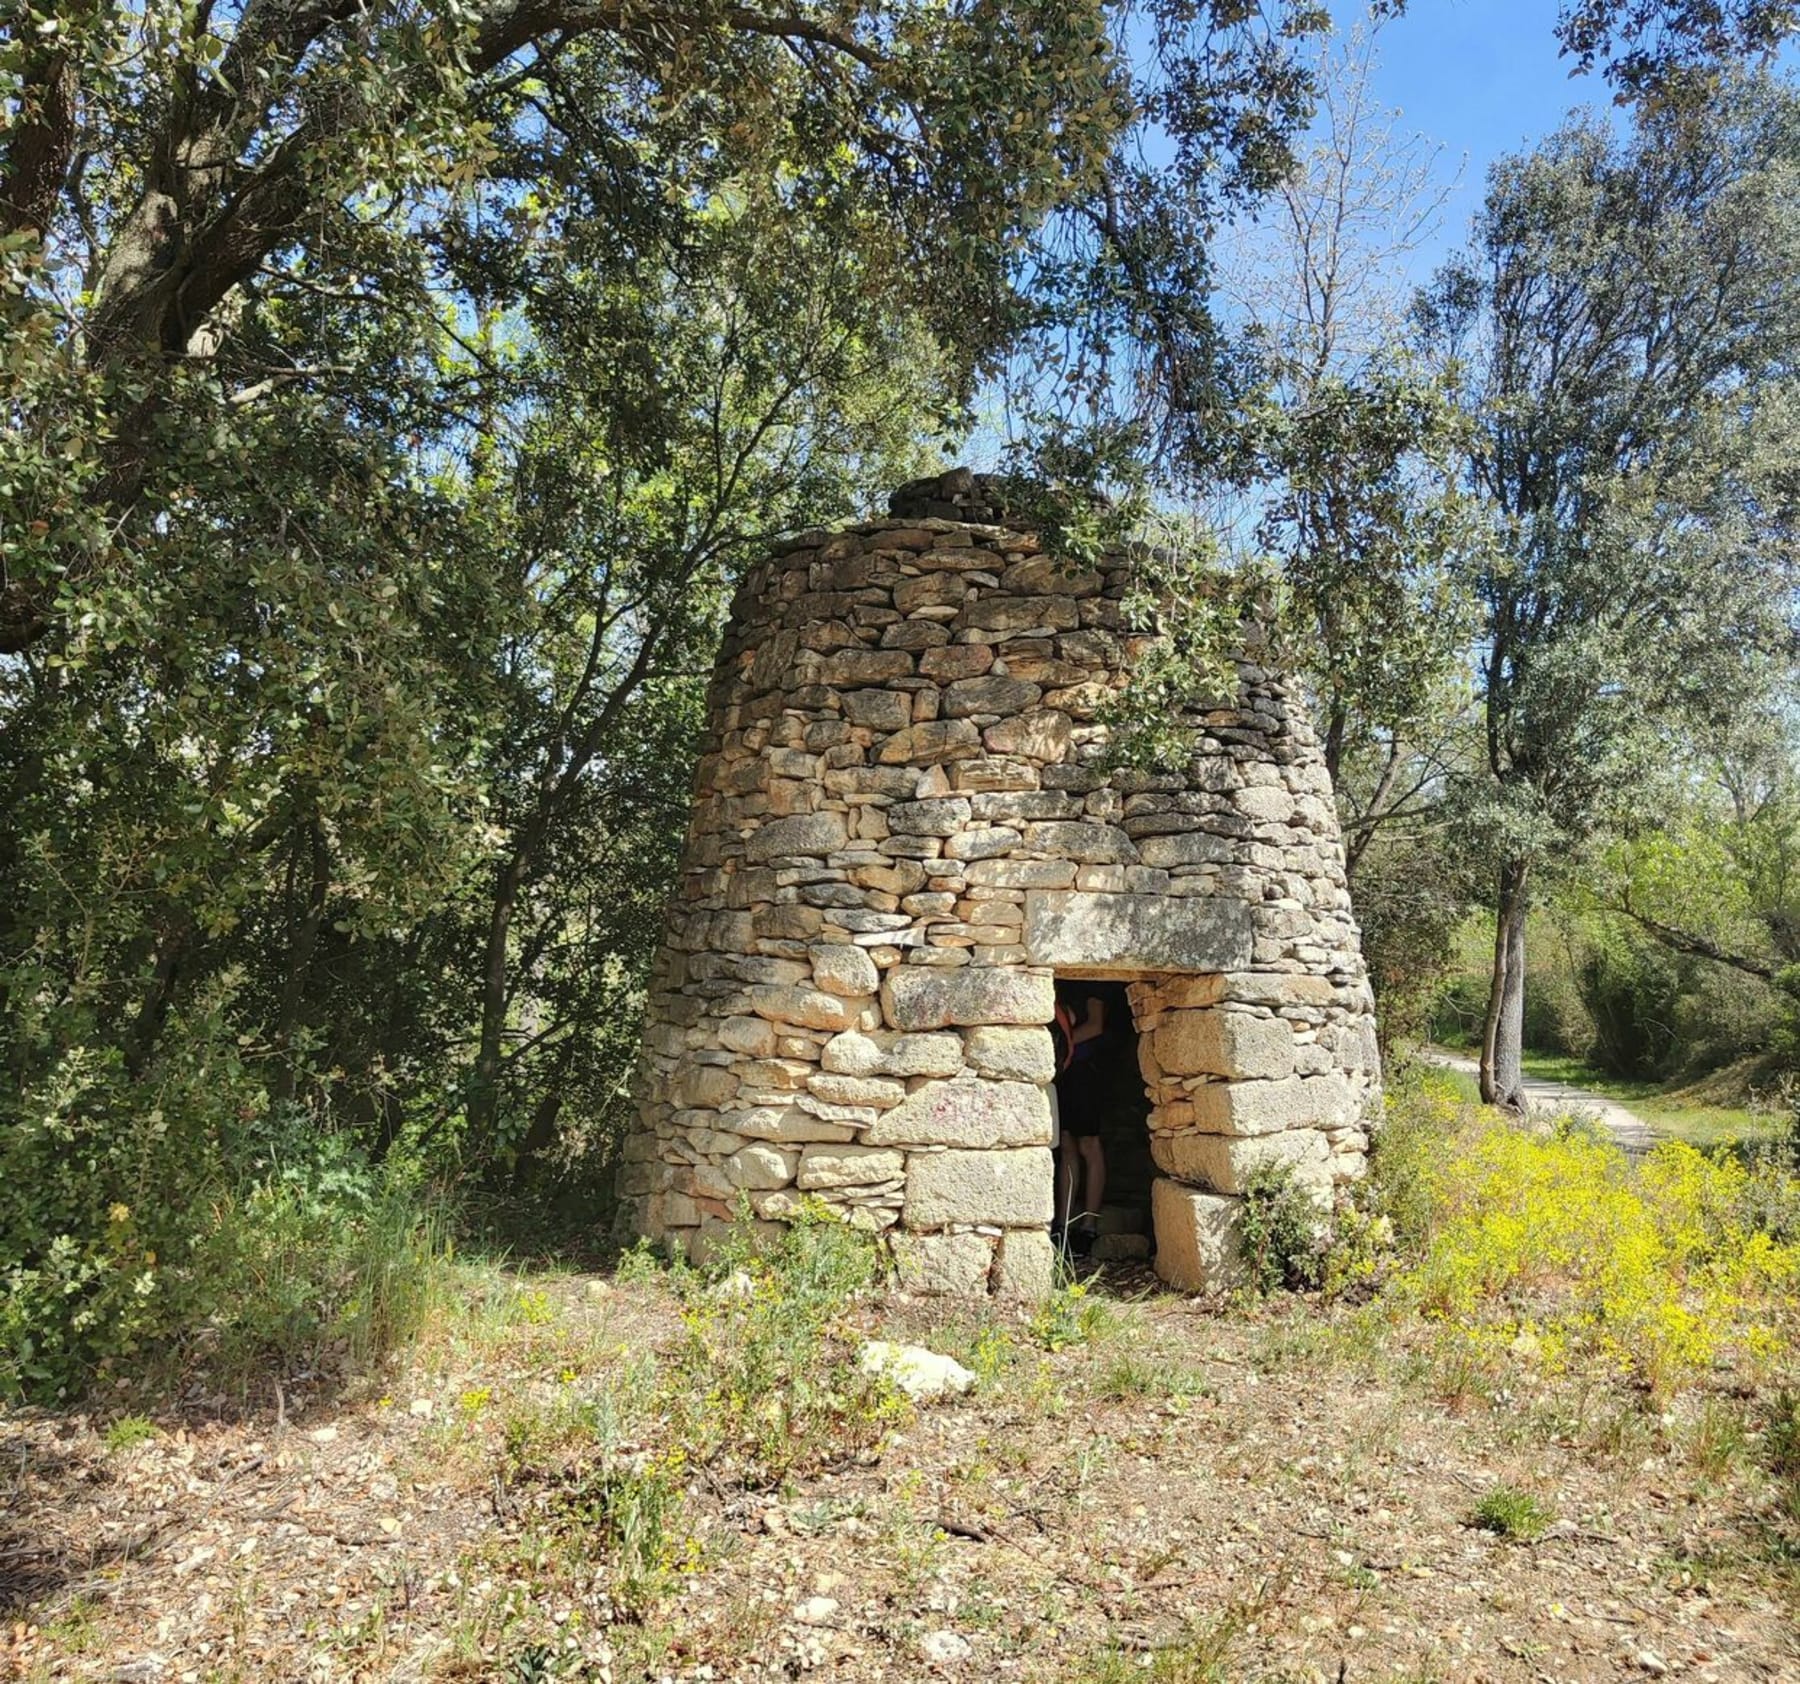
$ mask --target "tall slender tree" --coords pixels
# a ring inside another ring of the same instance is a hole
[[[1534,880],[1628,807],[1664,748],[1660,736],[1724,688],[1753,682],[1758,655],[1789,636],[1794,576],[1795,361],[1800,338],[1800,96],[1770,78],[1730,78],[1703,103],[1641,107],[1627,132],[1578,116],[1539,150],[1496,166],[1469,252],[1446,267],[1421,304],[1421,325],[1461,388],[1475,428],[1466,466],[1469,489],[1485,508],[1489,532],[1460,558],[1478,604],[1483,772],[1466,793],[1465,817],[1493,859],[1496,936],[1480,1066],[1484,1099],[1519,1104],[1527,922]]]
[[[1448,566],[1459,510],[1451,466],[1460,423],[1450,393],[1407,344],[1408,259],[1434,232],[1449,185],[1438,177],[1439,149],[1402,129],[1374,92],[1379,16],[1372,16],[1322,49],[1315,79],[1320,95],[1311,133],[1261,213],[1228,242],[1221,270],[1233,318],[1244,325],[1264,379],[1244,421],[1255,441],[1256,478],[1233,525],[1250,528],[1256,550],[1276,562],[1288,597],[1292,661],[1309,679],[1342,819],[1352,877],[1382,825],[1412,818],[1440,770],[1425,751],[1439,738],[1463,652],[1455,582]]]

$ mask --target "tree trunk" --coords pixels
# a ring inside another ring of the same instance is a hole
[[[155,962],[145,995],[124,1039],[125,1069],[134,1081],[147,1069],[158,1038],[166,1022],[194,928],[191,917],[179,912],[164,928],[157,945]]]
[[[1513,860],[1502,866],[1499,876],[1494,959],[1480,1064],[1480,1091],[1483,1102],[1522,1113],[1525,1107],[1522,1085],[1522,1042],[1525,986],[1526,924],[1529,902],[1529,866],[1525,860]]]
[[[1328,712],[1326,726],[1322,741],[1322,748],[1327,772],[1334,792],[1339,788],[1340,770],[1347,729],[1347,709],[1340,697],[1333,696]]]
[[[526,845],[522,842],[497,878],[483,963],[482,1009],[478,1045],[466,1114],[472,1134],[484,1145],[496,1119],[508,990],[508,947],[510,930],[526,868]]]
[[[309,862],[308,885],[304,913],[294,927],[289,944],[286,971],[278,1009],[274,1041],[278,1058],[270,1097],[277,1106],[291,1102],[299,1086],[299,1068],[295,1045],[312,965],[324,921],[330,886],[330,853],[325,833],[315,808],[304,836]]]

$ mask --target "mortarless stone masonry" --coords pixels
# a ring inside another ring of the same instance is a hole
[[[1194,714],[1195,752],[1181,776],[1103,770],[1108,731],[1098,718],[1149,638],[1127,625],[1120,605],[1131,561],[1121,554],[1083,572],[1043,553],[1033,532],[1006,521],[994,482],[958,469],[895,493],[892,518],[795,537],[742,581],[715,671],[682,876],[652,979],[638,1086],[640,1127],[626,1145],[620,1181],[627,1230],[704,1251],[744,1198],[759,1219],[779,1222],[816,1197],[859,1226],[887,1234],[899,1281],[916,1290],[1041,1295],[1051,1284],[1050,1022],[1055,974],[1127,979],[1149,1100],[1158,1270],[1174,1284],[1196,1291],[1235,1279],[1239,1192],[1260,1165],[1284,1162],[1322,1204],[1362,1169],[1379,1083],[1374,1023],[1327,773],[1299,698],[1256,661],[1251,627],[1234,705]]]

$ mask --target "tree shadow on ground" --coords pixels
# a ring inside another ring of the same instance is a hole
[[[35,1410],[25,1416],[0,1420],[0,1490],[5,1496],[0,1508],[0,1622],[21,1618],[70,1585],[130,1553],[131,1539],[122,1546],[81,1552],[68,1539],[44,1532],[39,1517],[63,1509],[67,1495],[80,1485],[103,1486],[111,1482],[107,1469],[86,1457],[70,1453],[47,1436],[57,1418]]]

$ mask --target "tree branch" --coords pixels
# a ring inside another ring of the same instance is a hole
[[[1638,911],[1631,905],[1630,894],[1627,890],[1620,897],[1615,909],[1631,920],[1662,944],[1675,952],[1703,958],[1733,968],[1771,984],[1775,981],[1776,971],[1774,967],[1744,955],[1728,952],[1708,938],[1662,922]]]
[[[0,232],[44,231],[53,215],[71,163],[77,129],[76,117],[77,73],[70,52],[46,48],[33,56],[25,75],[25,87],[18,99],[18,113],[0,159]]]

